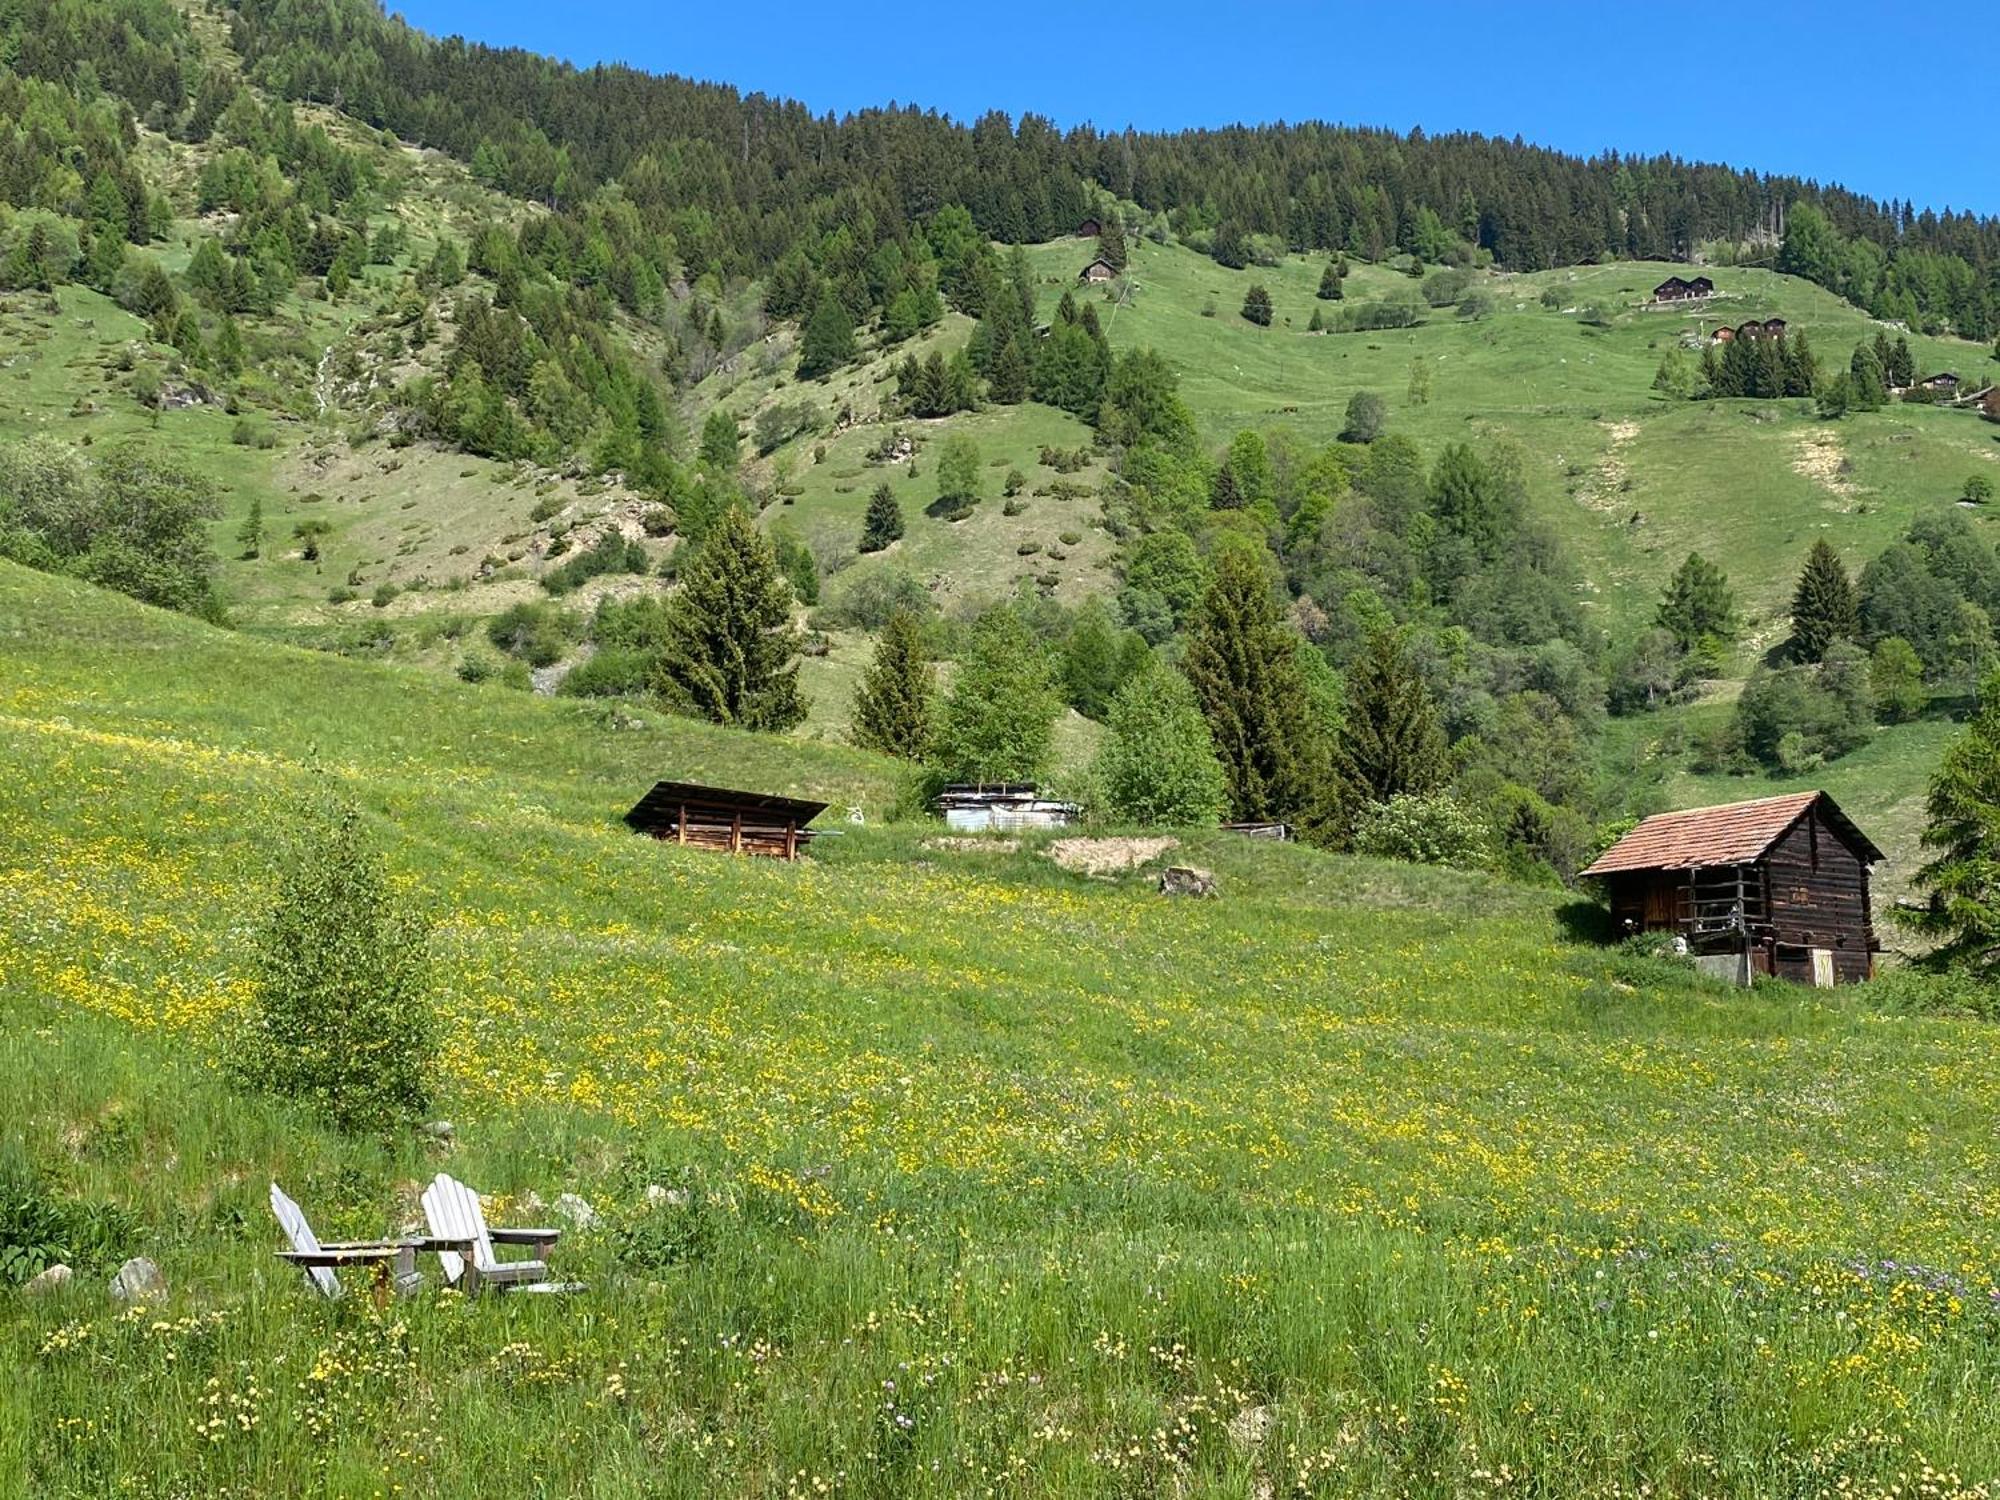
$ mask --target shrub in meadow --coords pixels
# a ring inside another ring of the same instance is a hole
[[[243,1079],[266,1091],[305,1102],[345,1131],[378,1128],[417,1116],[429,1103],[429,1078],[437,1049],[436,1023],[428,992],[428,925],[420,910],[392,883],[379,850],[353,804],[329,799],[315,806],[293,831],[276,891],[255,936],[256,1001],[237,1061]]]

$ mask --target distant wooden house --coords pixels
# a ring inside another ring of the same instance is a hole
[[[1076,822],[1082,810],[1074,804],[1046,798],[1035,783],[995,783],[987,784],[953,784],[942,789],[937,805],[948,827],[956,832],[1010,831],[1067,826]]]
[[[1653,301],[1661,303],[1703,298],[1713,295],[1714,285],[1711,279],[1703,276],[1687,280],[1677,275],[1668,278],[1653,289]]]
[[[815,835],[807,826],[826,807],[826,803],[678,782],[660,781],[624,817],[631,829],[656,839],[711,850],[793,860]]]
[[[1087,238],[1095,238],[1102,233],[1102,223],[1097,217],[1087,217],[1079,223],[1075,232],[1076,237]]]
[[[1711,336],[1712,342],[1722,344],[1733,342],[1736,336],[1736,329],[1725,325],[1716,328]]]
[[[1623,933],[1666,932],[1681,936],[1702,966],[1743,980],[1756,973],[1821,986],[1872,978],[1879,944],[1872,924],[1870,869],[1885,856],[1824,792],[1813,791],[1657,815],[1644,820],[1581,873],[1604,881],[1613,919]]]
[[[1957,394],[1961,381],[1960,376],[1954,372],[1942,372],[1921,379],[1919,385],[1939,395],[1951,396]]]
[[[1755,341],[1760,339],[1785,337],[1787,326],[1785,319],[1774,317],[1766,320],[1750,320],[1738,326],[1733,333],[1733,339]]]
[[[1112,281],[1117,275],[1117,269],[1105,258],[1099,257],[1089,262],[1079,274],[1079,281],[1086,283],[1100,283]]]

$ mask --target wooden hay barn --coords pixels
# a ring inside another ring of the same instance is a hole
[[[1096,283],[1107,282],[1115,278],[1117,272],[1110,262],[1102,257],[1098,257],[1087,264],[1079,274],[1079,280],[1086,283]]]
[[[1683,937],[1702,967],[1741,978],[1761,974],[1821,987],[1872,978],[1879,945],[1872,923],[1869,868],[1885,856],[1824,792],[1804,792],[1647,817],[1581,873],[1603,880],[1614,922],[1622,933],[1667,932]]]
[[[807,826],[826,807],[825,803],[678,782],[659,781],[624,817],[631,829],[656,839],[711,850],[793,860],[814,836]]]
[[[1075,232],[1077,237],[1088,238],[1095,238],[1102,233],[1102,223],[1097,217],[1086,217],[1079,224]]]

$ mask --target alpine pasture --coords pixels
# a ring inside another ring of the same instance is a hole
[[[1990,1349],[2000,1315],[1988,1122],[2000,1070],[1980,1025],[1886,1016],[1854,992],[1740,994],[1575,942],[1572,897],[1198,833],[1186,853],[1218,870],[1223,900],[1170,903],[1144,873],[1106,881],[1063,873],[1038,851],[962,855],[900,828],[856,827],[797,866],[711,857],[631,838],[615,817],[659,763],[744,771],[872,810],[892,793],[884,762],[673,722],[620,730],[590,708],[269,645],[0,564],[6,758],[0,1061],[15,1126],[7,1192],[94,1225],[99,1254],[64,1292],[0,1304],[10,1368],[2,1460],[38,1494],[924,1494],[1771,1493],[1956,1493],[2000,1463]],[[225,1081],[226,1017],[245,987],[244,934],[269,882],[269,824],[322,777],[354,795],[434,914],[445,1066],[437,1108],[456,1140],[343,1138]],[[276,1258],[264,1186],[280,1180],[329,1237],[376,1237],[411,1217],[417,1183],[440,1167],[482,1188],[494,1223],[528,1222],[569,1191],[596,1212],[556,1253],[576,1296],[322,1302]],[[144,1250],[165,1270],[167,1299],[123,1310],[102,1292],[115,1257]]]

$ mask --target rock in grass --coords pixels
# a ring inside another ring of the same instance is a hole
[[[167,1290],[165,1279],[157,1264],[149,1258],[141,1256],[127,1260],[112,1279],[109,1290],[113,1298],[122,1302],[149,1302],[164,1297]]]
[[[423,1133],[434,1140],[448,1144],[454,1140],[455,1132],[452,1123],[447,1120],[437,1120],[427,1123],[423,1128]]]
[[[576,1229],[585,1230],[594,1227],[598,1222],[598,1215],[588,1201],[574,1193],[566,1192],[558,1196],[554,1206],[554,1212],[565,1219]]]
[[[1207,898],[1215,897],[1218,893],[1214,872],[1189,866],[1171,866],[1160,875],[1159,888],[1162,894]]]
[[[23,1292],[30,1295],[39,1295],[59,1290],[67,1286],[73,1279],[73,1271],[67,1264],[57,1263],[51,1265],[24,1284]]]

